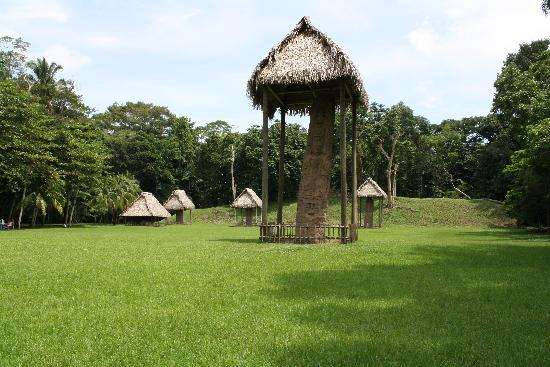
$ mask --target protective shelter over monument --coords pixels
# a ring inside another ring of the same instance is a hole
[[[255,69],[248,83],[248,94],[254,106],[263,110],[262,140],[263,144],[262,175],[262,223],[260,227],[260,239],[264,241],[321,242],[332,239],[348,242],[357,240],[357,208],[356,139],[356,111],[358,106],[367,106],[368,98],[358,71],[351,61],[335,43],[313,26],[308,18],[304,16],[287,37],[272,49]],[[282,223],[282,208],[284,183],[285,114],[310,115],[307,147],[305,152],[298,195],[296,222],[291,224]],[[339,129],[341,173],[340,196],[341,216],[340,225],[327,225],[327,211],[330,194],[330,176],[333,165],[332,147],[337,108],[340,115],[340,120],[344,122],[347,106],[351,105],[352,119],[352,213],[349,223],[346,210],[347,190],[346,123],[340,124]],[[280,111],[281,123],[279,148],[278,201],[277,224],[267,223],[268,195],[268,122],[278,109]]]

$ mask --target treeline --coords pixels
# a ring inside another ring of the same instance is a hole
[[[114,104],[101,114],[93,112],[76,92],[72,81],[57,77],[62,67],[43,59],[28,61],[25,56],[28,45],[23,40],[4,37],[1,41],[0,62],[0,217],[31,225],[80,221],[116,222],[119,214],[136,196],[139,191],[151,191],[162,202],[174,188],[184,188],[199,207],[229,204],[233,200],[232,167],[238,192],[246,186],[261,191],[261,132],[259,126],[253,126],[243,133],[234,131],[228,122],[216,121],[198,127],[185,116],[177,116],[164,107],[143,103]],[[358,113],[359,138],[358,149],[359,179],[373,177],[391,196],[488,198],[506,201],[511,213],[522,223],[541,226],[550,224],[550,61],[549,40],[543,40],[520,46],[519,51],[508,56],[495,82],[496,91],[490,115],[444,121],[436,126],[402,103],[389,107],[376,103]],[[285,200],[296,198],[307,137],[307,130],[292,122],[286,127]],[[270,127],[269,164],[271,201],[276,198],[279,124],[276,120]],[[339,189],[339,161],[336,153],[331,187]],[[334,152],[338,151],[338,139],[334,139]],[[346,120],[351,132],[350,115]]]

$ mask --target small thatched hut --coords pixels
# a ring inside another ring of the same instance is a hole
[[[367,107],[368,97],[357,69],[344,51],[326,35],[313,26],[308,18],[304,17],[282,41],[273,47],[266,57],[259,62],[248,82],[248,95],[255,107],[263,110],[262,140],[263,144],[262,173],[262,213],[261,238],[269,240],[269,232],[274,226],[267,223],[268,199],[268,122],[279,109],[281,125],[279,143],[279,172],[277,225],[282,223],[284,179],[285,114],[310,115],[307,145],[303,160],[296,215],[296,236],[324,241],[330,191],[330,180],[333,163],[333,138],[337,107],[341,120],[344,120],[347,108],[351,105],[352,125],[352,203],[351,226],[349,226],[346,208],[347,198],[347,173],[346,124],[340,124],[340,145],[341,189],[340,196],[341,212],[340,225],[342,242],[356,240],[357,209],[356,150],[356,123],[357,107]]]
[[[138,198],[119,216],[124,218],[127,223],[140,224],[151,223],[156,222],[171,216],[169,212],[165,209],[152,193],[146,192],[142,192]]]
[[[367,228],[373,228],[374,226],[373,216],[374,210],[374,201],[375,199],[379,200],[379,221],[378,226],[381,227],[382,223],[382,214],[383,200],[388,196],[372,178],[368,178],[359,188],[357,192],[358,199],[365,198],[365,212],[364,223],[360,220],[361,225]],[[361,209],[361,204],[359,201],[359,209]],[[361,210],[359,210],[359,215],[361,215]]]
[[[258,196],[253,190],[249,188],[245,188],[241,193],[234,201],[230,206],[234,208],[241,209],[241,222],[242,220],[242,210],[246,211],[245,212],[245,226],[252,226],[252,215],[257,209],[262,207],[262,200]]]
[[[179,189],[173,191],[171,195],[164,204],[164,208],[170,212],[176,212],[176,221],[179,225],[184,223],[184,211],[189,209],[189,221],[192,222],[191,211],[196,208],[192,200],[187,196],[186,191]]]

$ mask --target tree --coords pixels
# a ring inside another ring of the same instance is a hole
[[[119,215],[134,201],[141,191],[138,183],[136,179],[130,175],[126,174],[106,174],[96,180],[91,188],[89,200],[86,201],[85,205],[90,214],[96,218],[104,218],[115,225],[118,220]]]
[[[124,105],[114,104],[108,108],[106,112],[94,116],[94,120],[104,132],[104,139],[111,156],[110,164],[113,168],[114,173],[129,173],[138,180],[140,185],[145,191],[149,191],[161,198],[166,197],[176,186],[189,188],[191,184],[197,146],[197,135],[190,120],[184,117],[178,117],[170,112],[166,107],[152,105],[141,102],[135,103],[128,102]]]
[[[528,129],[528,143],[525,148],[516,152],[512,155],[511,164],[506,167],[506,172],[513,177],[512,184],[506,196],[506,203],[511,214],[520,220],[520,223],[538,226],[550,226],[550,174],[550,121],[550,117]]]
[[[11,79],[23,81],[25,74],[25,66],[26,52],[30,44],[26,42],[21,38],[15,38],[4,36],[0,38],[0,80]]]
[[[543,11],[545,15],[548,15],[550,12],[550,0],[543,0],[541,6]]]
[[[58,175],[56,167],[56,160],[51,152],[53,136],[53,132],[49,127],[50,119],[40,105],[36,103],[28,92],[19,88],[15,82],[9,80],[0,82],[0,158],[0,186],[14,194],[21,193],[19,204],[18,227],[20,227],[27,194],[31,192],[37,192],[37,187],[46,187],[49,180],[57,180]]]
[[[414,130],[414,124],[415,120],[412,110],[401,102],[378,115],[379,120],[373,120],[374,124],[374,133],[376,137],[377,146],[379,151],[386,160],[386,169],[387,207],[394,207],[394,198],[397,194],[396,183],[399,166],[398,151],[403,146],[404,142],[411,138]]]
[[[510,162],[510,158],[515,151],[525,149],[529,128],[550,116],[550,39],[520,45],[519,52],[508,55],[503,67],[495,82],[496,93],[494,97],[492,110],[497,128],[497,132],[488,142],[486,149],[494,157],[493,162],[488,168],[495,170],[495,175],[492,181],[495,188],[491,198],[503,200],[510,183],[510,176],[504,173],[504,169]]]
[[[39,58],[28,62],[27,65],[31,71],[29,78],[32,84],[31,89],[32,93],[40,97],[41,100],[51,113],[53,109],[51,101],[54,97],[56,90],[56,74],[63,69],[62,67],[54,62],[50,63],[44,58]]]

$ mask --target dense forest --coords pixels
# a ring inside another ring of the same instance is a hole
[[[168,108],[143,102],[115,103],[102,112],[93,111],[75,91],[75,81],[60,78],[62,66],[42,58],[28,61],[26,54],[29,44],[20,38],[1,37],[0,43],[0,218],[11,219],[18,225],[40,225],[45,223],[100,222],[116,222],[119,214],[141,191],[150,191],[162,202],[174,188],[184,188],[198,207],[228,205],[233,199],[231,172],[233,166],[238,191],[246,186],[261,191],[261,131],[258,125],[251,126],[246,132],[236,132],[229,121],[214,121],[199,127],[187,117],[174,115]],[[371,176],[392,196],[488,198],[505,202],[510,213],[523,225],[550,226],[550,39],[520,45],[518,51],[508,55],[494,83],[495,93],[489,115],[445,120],[435,125],[403,103],[388,107],[373,101],[368,110],[359,110],[358,168],[360,181]],[[290,201],[296,197],[300,175],[300,167],[306,143],[307,130],[297,124],[289,123],[286,128],[285,199]],[[269,167],[271,201],[276,198],[279,123],[276,119],[270,126]],[[336,153],[331,185],[335,191],[339,189],[339,161]],[[334,139],[334,152],[338,151],[338,139]]]

